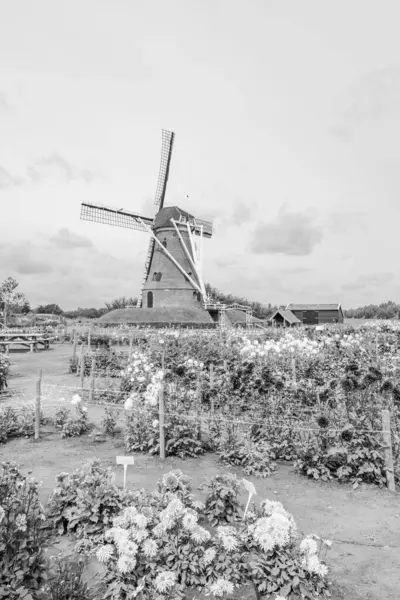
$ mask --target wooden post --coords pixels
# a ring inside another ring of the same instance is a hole
[[[89,353],[91,350],[91,339],[92,329],[92,325],[91,323],[88,329],[88,347]]]
[[[201,393],[202,395],[201,385],[200,368],[197,369],[196,394],[196,408],[198,416],[199,424],[198,439],[200,442],[202,437],[201,426]]]
[[[38,378],[36,384],[35,412],[35,440],[39,439],[40,435],[40,427],[41,405],[41,389],[42,369],[39,369],[38,374]]]
[[[297,388],[296,373],[296,361],[294,357],[292,360],[292,372],[293,382],[296,388]]]
[[[79,360],[79,373],[77,369],[77,375],[79,374],[82,380],[82,377],[84,377],[84,343],[82,342]]]
[[[213,417],[214,415],[214,398],[213,394],[214,388],[214,367],[213,363],[211,363],[209,369],[209,377],[210,397],[210,401],[211,413]]]
[[[160,459],[165,461],[165,442],[164,419],[164,380],[160,381],[159,398],[159,424],[160,446]]]
[[[73,335],[73,358],[77,357],[76,356],[77,344],[77,333],[75,327],[72,331]]]
[[[393,464],[392,443],[391,429],[390,418],[390,411],[385,409],[386,410],[382,410],[382,433],[384,445],[384,451],[385,465],[387,485],[388,489],[393,492],[395,491],[394,468]]]
[[[129,349],[128,362],[132,361],[131,360],[133,347],[133,336],[131,333],[129,341]]]
[[[95,386],[95,376],[96,362],[96,358],[93,354],[92,359],[91,368],[90,379],[89,398],[89,402],[93,402],[93,394]]]

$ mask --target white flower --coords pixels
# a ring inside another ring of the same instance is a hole
[[[20,514],[18,515],[17,516],[15,522],[17,529],[18,530],[23,531],[23,532],[27,530],[26,517],[26,515],[24,514]]]
[[[311,537],[308,536],[304,538],[300,544],[300,551],[305,554],[311,555],[312,554],[316,554],[318,550],[318,547],[316,541]]]
[[[222,544],[225,550],[230,551],[234,550],[238,547],[238,543],[237,539],[233,536],[229,535],[230,536],[224,536],[221,538]]]
[[[185,530],[191,531],[196,527],[198,518],[197,514],[187,513],[183,518],[182,523]]]
[[[136,514],[133,518],[133,522],[136,524],[139,529],[144,529],[147,527],[148,521],[147,517],[145,515],[141,514]]]
[[[321,563],[320,562],[319,572],[318,570],[318,575],[321,577],[325,577],[328,573],[328,567],[325,565]]]
[[[96,557],[99,561],[103,563],[107,563],[113,555],[114,551],[114,546],[110,544],[109,544],[101,546],[96,553]]]
[[[132,398],[128,398],[125,402],[124,406],[125,410],[132,410],[133,406],[133,400]]]
[[[210,539],[211,536],[209,532],[205,529],[198,525],[196,525],[191,532],[191,536],[193,540],[197,543],[202,543]]]
[[[158,574],[156,578],[154,583],[156,588],[159,592],[163,593],[174,586],[176,581],[176,573],[172,571],[163,571]]]
[[[203,502],[196,500],[195,499],[192,503],[193,508],[196,510],[197,510],[201,511],[205,509],[205,505]]]
[[[149,532],[145,529],[139,529],[135,531],[133,536],[135,540],[136,541],[140,543],[141,542],[147,538],[148,538],[149,534]]]
[[[286,597],[280,596],[282,595],[277,595],[275,598],[275,600],[286,600]]]
[[[152,424],[153,428],[157,428],[159,424],[159,421],[156,419],[155,419]]]
[[[147,558],[155,557],[156,556],[158,552],[158,548],[157,544],[154,540],[150,539],[146,539],[144,543],[143,544],[143,552]]]
[[[234,585],[227,580],[222,578],[218,578],[217,581],[210,586],[210,592],[216,597],[221,597],[225,594],[232,594],[234,590]]]
[[[81,401],[80,395],[76,394],[72,396],[71,404],[74,405],[79,404]]]
[[[0,525],[3,520],[5,516],[5,512],[3,507],[1,505],[0,508]]]
[[[88,409],[86,408],[88,407],[83,406],[82,405],[81,410],[86,413]]]
[[[206,565],[207,565],[213,562],[215,558],[216,554],[216,550],[213,548],[208,548],[204,553],[203,559],[205,564]]]
[[[331,548],[332,546],[332,542],[329,540],[322,540],[325,546],[328,546],[326,547]]]
[[[123,574],[127,573],[131,571],[135,568],[136,564],[136,560],[129,557],[125,555],[123,555],[118,559],[117,566],[118,570]]]

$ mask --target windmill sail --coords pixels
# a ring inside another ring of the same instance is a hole
[[[146,223],[150,228],[153,224],[153,220],[121,209],[120,210],[100,205],[95,205],[82,202],[80,219],[131,229],[143,231],[147,231],[139,219]]]
[[[164,204],[166,189],[168,179],[173,145],[175,135],[173,132],[162,129],[162,147],[158,181],[154,203],[159,211],[163,208]]]

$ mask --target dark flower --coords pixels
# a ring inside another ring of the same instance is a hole
[[[353,437],[354,431],[354,429],[352,425],[351,424],[347,424],[343,429],[341,433],[341,437],[343,441],[345,441],[350,442]]]
[[[319,427],[325,429],[329,427],[329,419],[326,415],[322,414],[318,416],[316,420]]]
[[[393,383],[389,380],[385,380],[382,384],[381,388],[381,392],[383,393],[392,391],[394,387]]]

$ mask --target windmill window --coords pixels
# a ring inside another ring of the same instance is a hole
[[[154,274],[156,275],[155,279],[157,281],[161,281],[162,275],[162,274],[163,273],[159,272]]]
[[[166,249],[167,247],[167,241],[165,237],[162,243],[162,244]]]
[[[147,294],[147,307],[149,308],[153,308],[153,294],[150,290]]]

